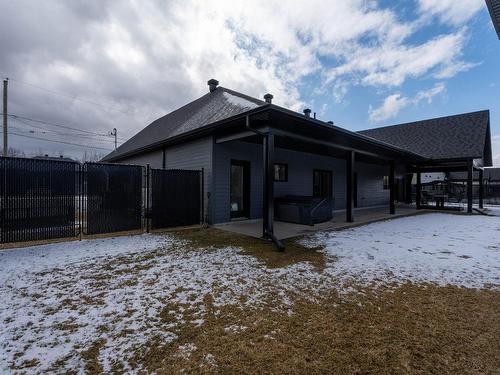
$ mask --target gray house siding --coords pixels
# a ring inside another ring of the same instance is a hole
[[[210,196],[212,189],[212,168],[213,146],[213,137],[207,137],[194,141],[185,143],[167,148],[165,155],[165,169],[186,169],[199,170],[204,169],[204,189],[205,215],[208,215],[210,209],[208,196]]]
[[[250,162],[250,218],[258,218],[262,216],[262,187],[263,183],[262,168],[262,160],[263,158],[261,146],[243,142],[231,142],[227,143],[214,145],[214,164],[213,168],[214,184],[214,193],[212,197],[212,219],[213,223],[220,223],[230,221],[230,168],[231,160],[244,160]]]
[[[163,160],[163,153],[161,149],[156,151],[150,152],[142,154],[121,160],[119,164],[143,165],[144,166],[149,163],[151,168],[162,168]]]
[[[389,205],[390,190],[383,188],[383,176],[389,176],[389,168],[390,167],[363,163],[356,163],[356,172],[358,176],[358,207],[366,207],[384,205]]]
[[[253,219],[262,217],[262,145],[240,142],[229,142],[227,143],[214,145],[214,163],[213,168],[214,184],[212,200],[212,223],[228,222],[230,218],[230,164],[232,159],[250,161],[250,218]],[[275,152],[275,162],[288,164],[288,182],[274,182],[274,193],[276,197],[289,194],[294,195],[313,195],[313,169],[332,170],[333,181],[334,209],[344,209],[346,205],[345,198],[345,161],[340,159],[277,148]],[[388,174],[388,167],[361,163],[357,163],[356,168],[358,175],[358,207],[364,207],[389,204],[389,191],[383,189],[383,176]]]
[[[198,140],[177,145],[167,148],[165,154],[165,169],[184,169],[199,170],[204,169],[205,201],[205,214],[208,214],[207,199],[211,191],[212,173],[213,137],[206,137]],[[132,157],[123,160],[119,163],[129,164],[146,165],[148,162],[152,168],[163,168],[163,150],[158,150],[153,152],[142,154],[136,157]]]

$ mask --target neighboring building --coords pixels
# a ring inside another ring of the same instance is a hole
[[[485,201],[489,204],[500,204],[500,167],[491,167],[489,168],[484,168],[481,175],[480,171],[474,171],[473,182],[473,195],[474,199],[478,200],[481,177],[484,187],[483,192]],[[461,186],[463,191],[465,188],[467,181],[467,173],[461,172],[451,172],[447,174],[446,181],[450,186]]]
[[[500,38],[500,0],[486,0],[487,6],[494,26],[497,33],[499,40]]]
[[[209,93],[153,122],[103,159],[103,161],[143,165],[148,164],[153,168],[165,168],[204,169],[207,205],[206,214],[210,223],[223,223],[235,218],[264,218],[264,230],[272,234],[274,198],[289,196],[312,196],[325,198],[333,209],[346,209],[347,220],[352,221],[353,207],[388,205],[393,213],[395,198],[408,200],[412,177],[414,172],[433,173],[454,170],[466,171],[491,165],[491,142],[488,110],[477,112],[358,132],[353,132],[313,118],[309,109],[302,114],[272,104],[272,95],[266,94],[263,101],[219,86],[217,81],[209,80]]]
[[[44,155],[35,156],[32,158],[37,159],[46,160],[59,161],[63,161],[74,162],[76,161],[70,158],[66,157],[65,157],[62,155],[58,156],[60,157],[50,156],[46,154]]]

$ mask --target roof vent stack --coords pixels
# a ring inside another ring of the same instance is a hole
[[[268,93],[264,95],[264,98],[265,102],[270,104],[272,103],[273,95],[269,93]]]
[[[335,123],[333,121],[328,121],[327,123],[332,125]]]
[[[207,83],[209,87],[209,92],[214,92],[217,88],[218,84],[219,86],[219,81],[218,81],[215,79],[210,79]]]
[[[303,110],[303,112],[306,117],[310,117],[311,113],[311,109],[307,108]]]

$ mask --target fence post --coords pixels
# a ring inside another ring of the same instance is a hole
[[[149,207],[150,189],[149,189],[150,169],[150,165],[149,162],[146,166],[146,192],[145,196],[146,200],[145,205],[145,213],[146,229],[146,233],[150,233],[149,222],[150,218]]]
[[[202,168],[201,171],[201,206],[200,219],[200,223],[202,226],[205,224],[205,220],[204,197],[204,168]]]
[[[78,191],[77,192],[79,197],[78,201],[79,207],[79,238],[80,242],[82,239],[83,225],[82,220],[83,222],[83,196],[84,192],[83,179],[83,165],[79,163],[78,169],[79,177],[78,181],[79,181]]]

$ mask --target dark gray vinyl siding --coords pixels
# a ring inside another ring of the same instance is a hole
[[[199,170],[204,169],[204,173],[205,213],[209,212],[208,202],[208,198],[211,193],[212,171],[213,139],[211,136],[194,141],[185,143],[167,148],[165,155],[165,169],[184,169]]]
[[[198,140],[177,145],[165,149],[165,169],[183,169],[200,170],[204,167],[205,183],[205,208],[207,211],[207,198],[211,190],[212,172],[212,159],[213,137],[206,137]],[[150,164],[151,168],[163,168],[163,150],[157,150],[157,151],[146,153],[123,160],[120,163],[143,165]]]
[[[212,213],[213,223],[229,222],[230,218],[230,164],[232,159],[237,160],[244,160],[250,162],[250,214],[251,218],[258,218],[262,216],[262,186],[263,182],[262,169],[262,147],[258,145],[242,142],[231,142],[227,143],[214,145],[214,164],[213,168],[214,172],[214,193],[212,197]]]
[[[230,218],[229,206],[230,196],[230,165],[231,159],[249,161],[251,171],[250,218],[260,218],[262,214],[262,146],[243,142],[229,142],[227,143],[214,145],[214,194],[212,198],[212,213],[213,223],[229,222]],[[277,148],[275,154],[275,162],[288,164],[288,182],[275,182],[275,197],[291,194],[296,195],[312,195],[313,175],[313,169],[331,170],[333,174],[334,209],[345,209],[345,160]],[[389,196],[389,191],[383,189],[383,176],[388,175],[389,167],[357,163],[356,168],[358,175],[358,207],[364,207],[388,204]]]
[[[388,205],[390,192],[383,189],[383,175],[389,176],[389,166],[384,166],[362,163],[357,163],[355,169],[358,176],[358,207],[364,207],[384,205]]]
[[[162,168],[162,164],[163,154],[162,150],[156,150],[156,151],[145,153],[122,160],[118,163],[125,164],[140,165],[145,166],[149,163],[151,168]]]

